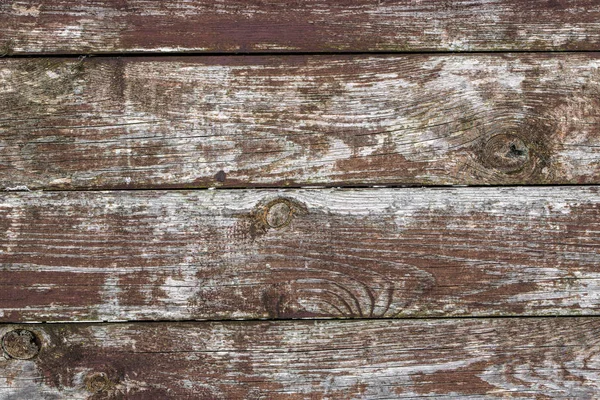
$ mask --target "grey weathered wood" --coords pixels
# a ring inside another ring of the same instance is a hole
[[[4,399],[121,399],[400,399],[404,398],[517,399],[594,399],[600,391],[600,319],[594,318],[541,319],[477,319],[465,320],[273,322],[103,324],[99,325],[25,325],[37,336],[41,346],[40,355],[30,360],[0,359],[0,396]],[[24,327],[2,326],[0,335],[17,328]]]
[[[547,50],[600,50],[600,4],[595,0],[428,0],[406,1],[342,0],[297,0],[275,1],[247,0],[172,0],[159,2],[150,0],[98,0],[74,4],[71,0],[38,0],[34,2],[20,1],[4,1],[0,3],[0,52],[7,54],[146,52],[277,52],[402,51]]]
[[[598,187],[503,188],[315,190],[257,190],[13,193],[0,195],[0,320],[7,322],[69,320],[216,319],[342,317],[538,315],[595,315],[600,311],[600,234],[600,195]]]
[[[98,58],[89,60],[25,59],[0,60],[0,188],[147,188],[220,186],[229,187],[303,185],[444,184],[559,184],[600,183],[600,57],[596,54],[552,54],[478,55],[226,57],[191,58]]]

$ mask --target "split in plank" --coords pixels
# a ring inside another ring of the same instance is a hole
[[[598,315],[600,308],[600,187],[524,188],[503,188],[312,190],[263,190],[68,192],[11,193],[0,196],[0,318],[3,322],[228,319],[289,318],[531,315]]]
[[[247,0],[174,0],[157,2],[150,0],[98,0],[75,4],[70,0],[39,0],[34,2],[14,1],[0,2],[0,51],[5,54],[77,54],[131,52],[327,52],[411,51],[600,50],[600,4],[595,0],[443,0],[396,1],[354,0],[297,0],[275,1]]]
[[[498,55],[325,56],[170,58],[96,58],[88,60],[38,59],[0,60],[0,188],[53,188],[74,189],[236,187],[329,185],[564,184],[600,183],[600,54],[518,54]]]
[[[352,399],[357,398],[380,399],[425,398],[496,399],[500,398],[539,399],[593,399],[600,390],[600,318],[534,319],[508,319],[353,321],[238,322],[188,323],[72,324],[9,326],[0,326],[0,335],[8,334],[11,354],[31,356],[37,348],[40,352],[29,360],[0,358],[0,397],[7,399],[89,399],[119,398],[136,399]],[[20,347],[14,337],[24,339]]]

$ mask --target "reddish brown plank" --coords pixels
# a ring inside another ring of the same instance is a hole
[[[7,322],[36,321],[231,319],[281,318],[469,316],[512,315],[594,315],[599,313],[600,195],[597,187],[533,188],[507,188],[323,190],[255,190],[15,193],[0,195],[0,320]]]
[[[90,60],[26,59],[0,61],[0,188],[113,188],[220,187],[333,185],[560,184],[600,183],[600,59],[598,54],[519,54],[511,55],[325,56],[170,58],[99,58]]]
[[[39,354],[30,360],[0,358],[0,397],[7,399],[268,399],[392,399],[416,398],[505,399],[594,399],[600,390],[600,320],[596,318],[569,318],[565,319],[535,319],[379,321],[332,321],[310,322],[103,324],[1,326],[0,336],[24,328],[35,334],[33,348],[40,348]],[[30,337],[25,337],[20,348],[28,349],[32,346]],[[32,354],[19,352],[12,345],[11,352],[18,355]],[[15,334],[23,339],[23,331]]]
[[[296,52],[387,51],[576,50],[600,50],[600,4],[595,0],[420,0],[416,1],[332,0],[298,0],[276,1],[246,0],[174,0],[157,2],[150,0],[96,0],[92,2],[62,0],[12,1],[0,2],[0,45],[4,54],[26,54],[55,53],[68,54],[130,52]]]

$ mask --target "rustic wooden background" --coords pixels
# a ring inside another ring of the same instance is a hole
[[[402,398],[519,399],[600,399],[600,189],[600,48],[600,1],[594,0],[174,0],[158,2],[147,0],[5,0],[0,7],[0,399],[398,399]]]

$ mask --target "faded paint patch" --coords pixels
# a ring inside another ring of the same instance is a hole
[[[26,2],[14,2],[11,6],[12,10],[14,11],[16,15],[23,16],[27,16],[38,17],[40,14],[40,9],[41,5],[30,5],[32,6],[25,5],[30,2],[24,3]]]

